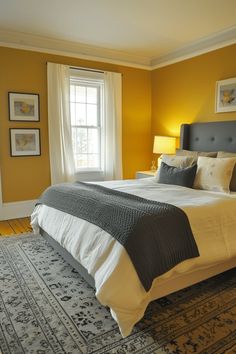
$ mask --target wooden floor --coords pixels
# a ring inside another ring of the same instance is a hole
[[[30,224],[30,218],[28,217],[25,218],[15,219],[3,221],[0,221],[0,237],[3,236],[9,236],[22,233],[28,232],[32,231]]]

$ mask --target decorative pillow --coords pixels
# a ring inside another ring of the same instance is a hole
[[[176,155],[179,156],[191,156],[197,158],[200,156],[211,157],[215,157],[217,156],[217,152],[209,152],[193,151],[181,149],[177,149],[176,151]]]
[[[170,166],[164,162],[162,161],[158,177],[157,182],[165,184],[170,184],[183,186],[187,187],[192,188],[194,181],[196,173],[197,168],[197,164],[186,168],[182,168]]]
[[[236,158],[220,158],[202,157],[198,157],[198,163],[197,171],[194,183],[194,188],[222,192],[229,192],[229,188],[230,182],[232,175],[233,169],[236,162]]]
[[[236,163],[233,170],[232,177],[230,183],[230,190],[232,191],[236,191]],[[232,153],[220,151],[219,153],[218,151],[217,158],[224,158],[235,157],[236,159],[236,153]]]
[[[178,167],[183,168],[191,166],[196,163],[197,159],[192,156],[184,156],[168,155],[164,155],[166,154],[162,155],[162,161],[170,166]]]

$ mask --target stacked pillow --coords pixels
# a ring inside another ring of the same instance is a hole
[[[231,180],[234,167],[236,162],[236,158],[219,158],[203,157],[199,156],[197,164],[197,171],[194,183],[194,188],[220,192],[230,192],[230,188],[229,188]]]
[[[197,151],[193,151],[181,149],[177,149],[176,151],[176,155],[179,156],[189,156],[193,157],[197,159],[199,156],[210,157],[217,157],[217,152],[207,152]]]
[[[196,161],[198,160],[194,157],[190,156],[163,155],[162,155],[162,160],[161,167],[157,170],[156,179],[158,183],[168,184],[179,185],[187,187],[192,188],[194,181],[197,168]]]
[[[232,173],[232,177],[230,183],[230,190],[232,191],[236,191],[236,163],[235,165]],[[219,153],[218,151],[217,158],[230,158],[228,157],[234,158],[232,157],[236,158],[236,152],[235,154],[233,153],[226,152],[220,151]]]
[[[192,166],[184,168],[177,167],[171,166],[162,161],[160,171],[158,175],[158,181],[159,183],[168,184],[178,185],[188,187],[192,189],[195,178],[197,168],[196,164]]]
[[[203,152],[183,150],[177,150],[176,155],[162,155],[162,164],[156,175],[156,180],[160,183],[176,184],[188,187],[213,191],[224,192],[236,191],[236,152],[235,154],[224,152]]]
[[[182,168],[185,168],[191,166],[197,162],[197,158],[192,156],[186,156],[168,155],[162,155],[162,162],[171,166]]]

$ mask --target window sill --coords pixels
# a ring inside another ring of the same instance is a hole
[[[78,170],[77,169],[76,174],[85,174],[90,173],[88,174],[99,173],[103,173],[103,171],[101,170],[93,170],[87,169],[89,170]]]
[[[77,181],[103,181],[104,179],[104,172],[102,171],[77,171],[75,175]]]

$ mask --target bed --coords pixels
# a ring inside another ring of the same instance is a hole
[[[57,250],[64,258],[74,266],[90,285],[95,288],[97,298],[105,306],[110,308],[111,314],[118,324],[123,337],[130,334],[134,326],[142,317],[149,302],[235,267],[236,263],[236,192],[228,194],[198,190],[172,185],[159,185],[153,177],[145,179],[101,182],[99,184],[115,190],[126,192],[149,199],[173,204],[182,209],[187,214],[201,256],[185,260],[164,274],[155,279],[150,290],[146,292],[141,283],[125,249],[105,231],[86,221],[44,205],[37,206],[32,215],[32,226],[35,232],[40,232]],[[180,144],[182,149],[204,151],[221,151],[236,152],[236,120],[227,122],[220,122],[185,124],[181,126]]]

